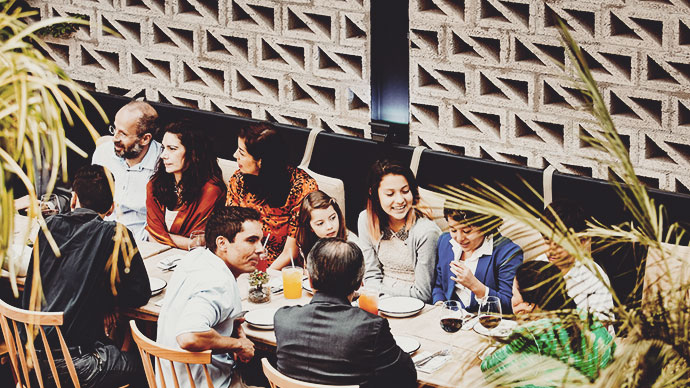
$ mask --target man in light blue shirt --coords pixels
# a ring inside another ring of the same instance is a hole
[[[116,206],[114,213],[105,220],[120,222],[130,229],[137,240],[146,240],[147,234],[145,230],[146,220],[146,186],[155,169],[161,150],[161,144],[152,139],[156,132],[158,114],[152,106],[145,102],[139,101],[132,101],[123,107],[116,113],[114,123],[110,127],[110,131],[113,136],[112,140],[106,141],[97,147],[92,157],[92,164],[104,166],[113,174],[115,184],[114,201]]]
[[[211,363],[207,368],[215,388],[238,387],[240,376],[233,372],[236,361],[249,362],[254,355],[254,344],[247,338],[241,326],[243,319],[238,319],[243,309],[236,279],[240,274],[251,272],[255,269],[264,250],[261,241],[263,235],[259,212],[252,209],[237,207],[218,207],[209,217],[205,231],[206,249],[198,248],[186,254],[177,267],[168,285],[158,321],[157,342],[161,345],[195,352],[209,350],[213,351]],[[190,365],[192,375],[197,386],[206,386],[205,374],[201,365]],[[157,367],[156,378],[159,382],[162,373],[168,386],[173,386],[170,365],[164,362],[162,370]],[[175,368],[182,388],[191,387],[184,366],[177,364]]]

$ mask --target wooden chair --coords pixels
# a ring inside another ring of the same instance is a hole
[[[358,388],[360,385],[354,385],[340,386],[317,384],[300,381],[286,376],[282,374],[269,363],[268,359],[264,358],[262,360],[262,365],[264,373],[268,380],[272,388]]]
[[[7,345],[11,365],[18,387],[31,387],[30,372],[33,369],[41,387],[43,387],[43,372],[39,364],[35,348],[30,346],[25,353],[17,323],[23,324],[26,332],[30,332],[30,326],[37,328],[44,347],[49,368],[57,387],[61,388],[55,364],[55,358],[50,348],[43,326],[53,326],[57,334],[64,360],[74,387],[81,387],[67,346],[62,335],[60,327],[63,323],[63,312],[38,312],[25,310],[13,307],[0,299],[0,325]]]
[[[203,368],[208,388],[214,387],[206,365],[211,363],[211,350],[200,352],[190,352],[183,350],[179,350],[159,345],[142,334],[135,324],[134,320],[130,320],[130,325],[133,339],[138,346],[142,360],[147,380],[150,388],[157,388],[154,368],[152,364],[150,355],[154,357],[157,367],[161,370],[161,359],[168,360],[173,378],[175,387],[179,387],[179,381],[175,371],[174,362],[185,364],[185,368],[192,388],[196,387],[189,364],[200,364]],[[161,381],[159,385],[163,388],[167,387],[162,373],[160,376]]]

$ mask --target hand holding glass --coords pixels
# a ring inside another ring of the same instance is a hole
[[[40,199],[40,209],[44,218],[54,215],[58,214],[60,211],[60,204],[57,195],[53,194],[48,195],[42,195]]]
[[[201,248],[205,247],[205,232],[202,230],[195,230],[190,234],[190,238],[189,249],[190,251],[196,248],[201,247]]]

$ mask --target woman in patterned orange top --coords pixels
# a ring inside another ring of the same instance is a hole
[[[315,180],[304,171],[299,168],[288,165],[288,157],[284,142],[276,130],[270,124],[260,123],[241,129],[238,139],[238,147],[234,155],[238,163],[239,169],[233,175],[228,183],[226,206],[241,206],[256,209],[262,217],[264,235],[269,237],[266,249],[266,262],[259,263],[259,269],[264,269],[268,266],[274,269],[281,269],[298,256],[296,237],[299,208],[304,197],[318,188]]]
[[[210,140],[199,130],[192,127],[189,122],[172,123],[166,127],[162,143],[163,149],[154,174],[147,185],[147,224],[146,229],[152,239],[158,242],[187,250],[190,244],[190,235],[193,231],[204,230],[208,217],[218,202],[222,202],[225,191],[225,186],[222,181],[222,173],[212,152],[208,152],[212,147]]]

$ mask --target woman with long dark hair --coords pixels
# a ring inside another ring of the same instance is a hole
[[[543,261],[536,260],[522,263],[516,271],[512,297],[513,311],[517,314],[553,313],[548,317],[539,319],[518,327],[508,338],[507,344],[497,350],[482,361],[481,368],[488,380],[510,379],[511,374],[520,375],[523,382],[525,378],[534,378],[528,382],[533,386],[561,386],[565,381],[559,380],[566,376],[580,376],[592,383],[598,376],[600,369],[605,368],[612,360],[616,345],[613,337],[599,321],[583,312],[576,311],[577,306],[568,294],[565,281],[561,272],[554,264]],[[562,362],[561,374],[554,367],[541,368],[535,355],[558,360]],[[534,376],[526,376],[525,371],[534,370]]]
[[[430,211],[419,206],[420,199],[418,186],[414,175],[409,168],[391,160],[379,160],[374,163],[369,174],[369,189],[367,199],[367,208],[360,213],[358,221],[359,243],[365,258],[365,272],[364,281],[367,286],[380,287],[380,291],[389,295],[410,296],[431,304],[436,258],[436,245],[441,232],[437,225],[430,219]]]
[[[146,229],[152,239],[158,242],[187,250],[191,241],[189,237],[193,231],[203,231],[208,217],[218,202],[222,202],[225,191],[220,168],[214,155],[212,143],[202,131],[192,127],[191,123],[184,121],[166,125],[162,143],[163,149],[155,171],[147,186],[147,224]]]
[[[268,237],[266,248],[266,261],[259,264],[259,269],[264,269],[268,266],[274,269],[280,269],[297,257],[299,252],[296,240],[299,207],[306,195],[318,189],[316,181],[303,170],[288,164],[288,153],[284,142],[273,126],[267,123],[259,123],[241,129],[238,138],[238,147],[234,155],[238,163],[239,168],[229,180],[226,205],[241,206],[256,209],[262,217],[264,235]]]

